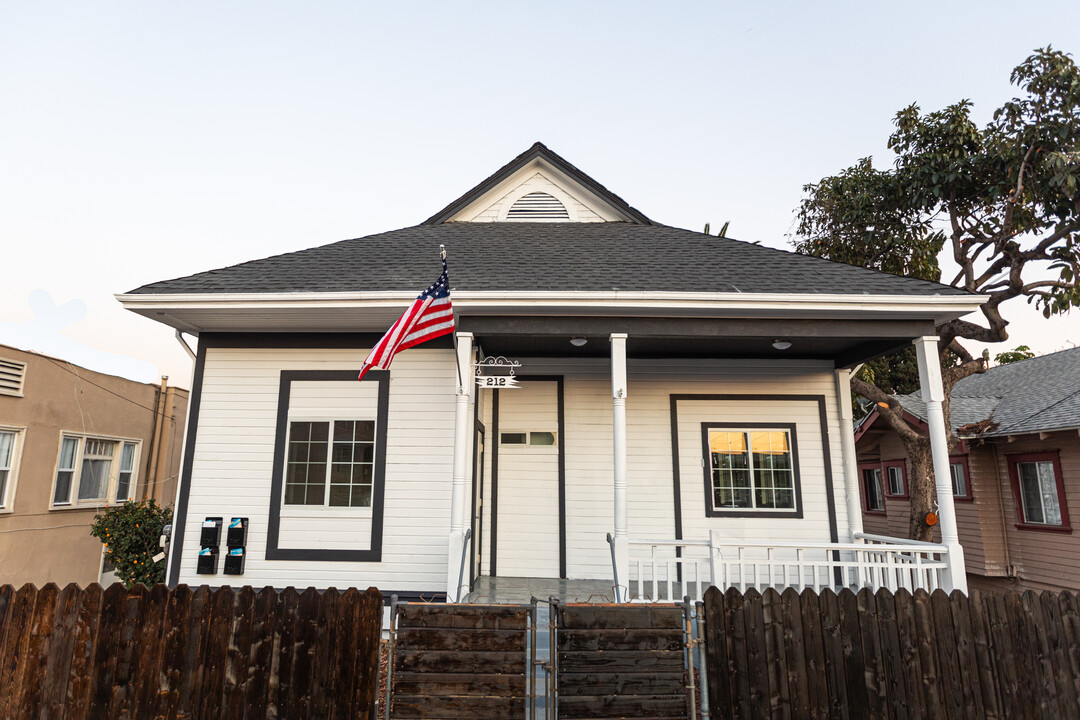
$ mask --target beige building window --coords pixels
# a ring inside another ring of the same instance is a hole
[[[131,499],[135,487],[137,457],[140,443],[134,440],[69,435],[65,434],[61,439],[52,503],[54,508],[86,506],[98,506],[103,504],[124,502]]]
[[[14,428],[0,427],[0,511],[10,511],[13,505],[22,430],[21,428]]]

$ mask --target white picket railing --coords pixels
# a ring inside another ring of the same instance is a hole
[[[947,548],[941,545],[878,536],[856,537],[864,542],[846,543],[749,543],[715,544],[718,588],[734,587],[742,591],[752,587],[762,590],[771,587],[781,591],[787,588],[821,590],[828,588],[837,591],[844,588],[856,590],[863,588],[896,590],[903,588],[912,591],[919,589],[930,591],[945,587],[948,567]]]
[[[702,599],[706,590],[714,583],[715,574],[714,559],[716,555],[708,540],[632,540],[628,542],[630,553],[630,563],[628,583],[631,601],[646,602],[680,602],[687,596],[694,600]]]
[[[629,567],[614,572],[628,589],[630,601],[679,602],[685,595],[699,600],[710,585],[744,591],[752,587],[760,591],[767,588],[804,590],[882,588],[932,591],[939,588],[949,590],[947,581],[949,562],[948,549],[944,545],[859,533],[854,543],[728,542],[714,532],[709,540],[629,540]]]

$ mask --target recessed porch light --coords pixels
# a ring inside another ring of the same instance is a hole
[[[587,338],[581,337],[575,337],[570,340],[571,345],[575,347],[581,347],[587,344]]]
[[[772,347],[778,350],[785,350],[791,347],[792,343],[788,341],[780,339],[775,339],[772,344]]]

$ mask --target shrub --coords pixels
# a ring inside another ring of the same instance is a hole
[[[127,588],[137,584],[152,585],[165,580],[165,559],[153,560],[160,553],[159,540],[163,527],[171,522],[172,507],[160,507],[153,498],[145,501],[131,501],[107,508],[103,514],[95,515],[90,534],[101,540],[105,547],[105,560],[112,564],[119,579]]]

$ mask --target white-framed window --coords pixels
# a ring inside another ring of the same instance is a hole
[[[21,452],[21,444],[24,428],[0,426],[0,512],[10,512],[14,503],[15,488],[17,479],[19,459]]]
[[[64,433],[61,438],[53,491],[52,508],[91,506],[126,502],[132,498],[136,486],[138,454],[141,444],[139,440]]]
[[[795,511],[797,506],[797,494],[795,464],[790,430],[777,428],[753,429],[707,427],[708,463],[712,511]]]
[[[375,457],[375,419],[300,420],[289,421],[283,503],[284,507],[372,508]]]
[[[903,468],[899,466],[893,465],[886,468],[888,476],[888,486],[890,495],[901,496],[906,494],[904,485]]]
[[[1011,476],[1017,496],[1021,526],[1066,530],[1070,529],[1070,524],[1059,457],[1056,451],[1012,455],[1008,456]]]

